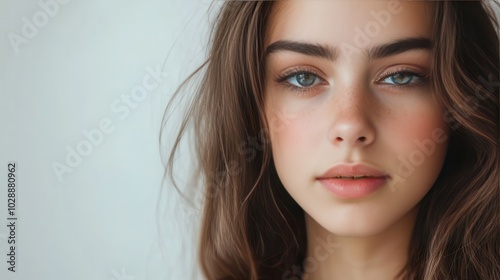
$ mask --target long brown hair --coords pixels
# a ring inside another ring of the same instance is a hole
[[[173,175],[174,155],[188,125],[192,120],[196,153],[203,181],[204,198],[199,253],[199,259],[204,275],[209,279],[300,279],[300,275],[289,273],[293,269],[301,268],[306,252],[306,235],[303,211],[287,192],[277,176],[271,154],[267,131],[268,124],[264,114],[264,41],[274,1],[227,1],[222,6],[212,33],[208,58],[176,91],[166,110],[161,128],[165,130],[174,101],[196,75],[202,75],[172,149],[169,155],[165,173],[175,182]],[[499,61],[498,22],[491,8],[483,1],[466,2],[438,1],[434,3],[433,34],[433,85],[439,101],[446,110],[443,116],[451,128],[450,143],[446,160],[438,180],[422,201],[410,247],[409,260],[404,273],[406,279],[440,280],[445,279],[500,279],[500,214],[498,127],[499,117]]]

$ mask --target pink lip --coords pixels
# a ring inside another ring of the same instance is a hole
[[[367,195],[377,190],[387,182],[390,176],[381,171],[366,165],[362,164],[349,165],[345,164],[339,164],[330,169],[321,176],[317,178],[326,189],[341,198],[359,198]],[[354,177],[359,177],[363,175],[363,178],[351,178]]]

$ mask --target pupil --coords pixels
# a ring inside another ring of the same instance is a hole
[[[298,83],[302,86],[309,86],[313,84],[315,80],[315,75],[308,73],[299,73],[297,79]]]

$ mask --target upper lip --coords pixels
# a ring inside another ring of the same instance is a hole
[[[327,171],[316,179],[340,178],[341,177],[389,177],[387,174],[375,168],[365,164],[360,163],[356,164],[339,164],[334,166]]]

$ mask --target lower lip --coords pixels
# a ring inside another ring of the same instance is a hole
[[[353,179],[340,179],[336,178],[322,179],[318,179],[325,188],[337,196],[343,198],[360,198],[366,196],[371,193],[378,189],[387,182],[387,177],[369,177],[371,178]]]

